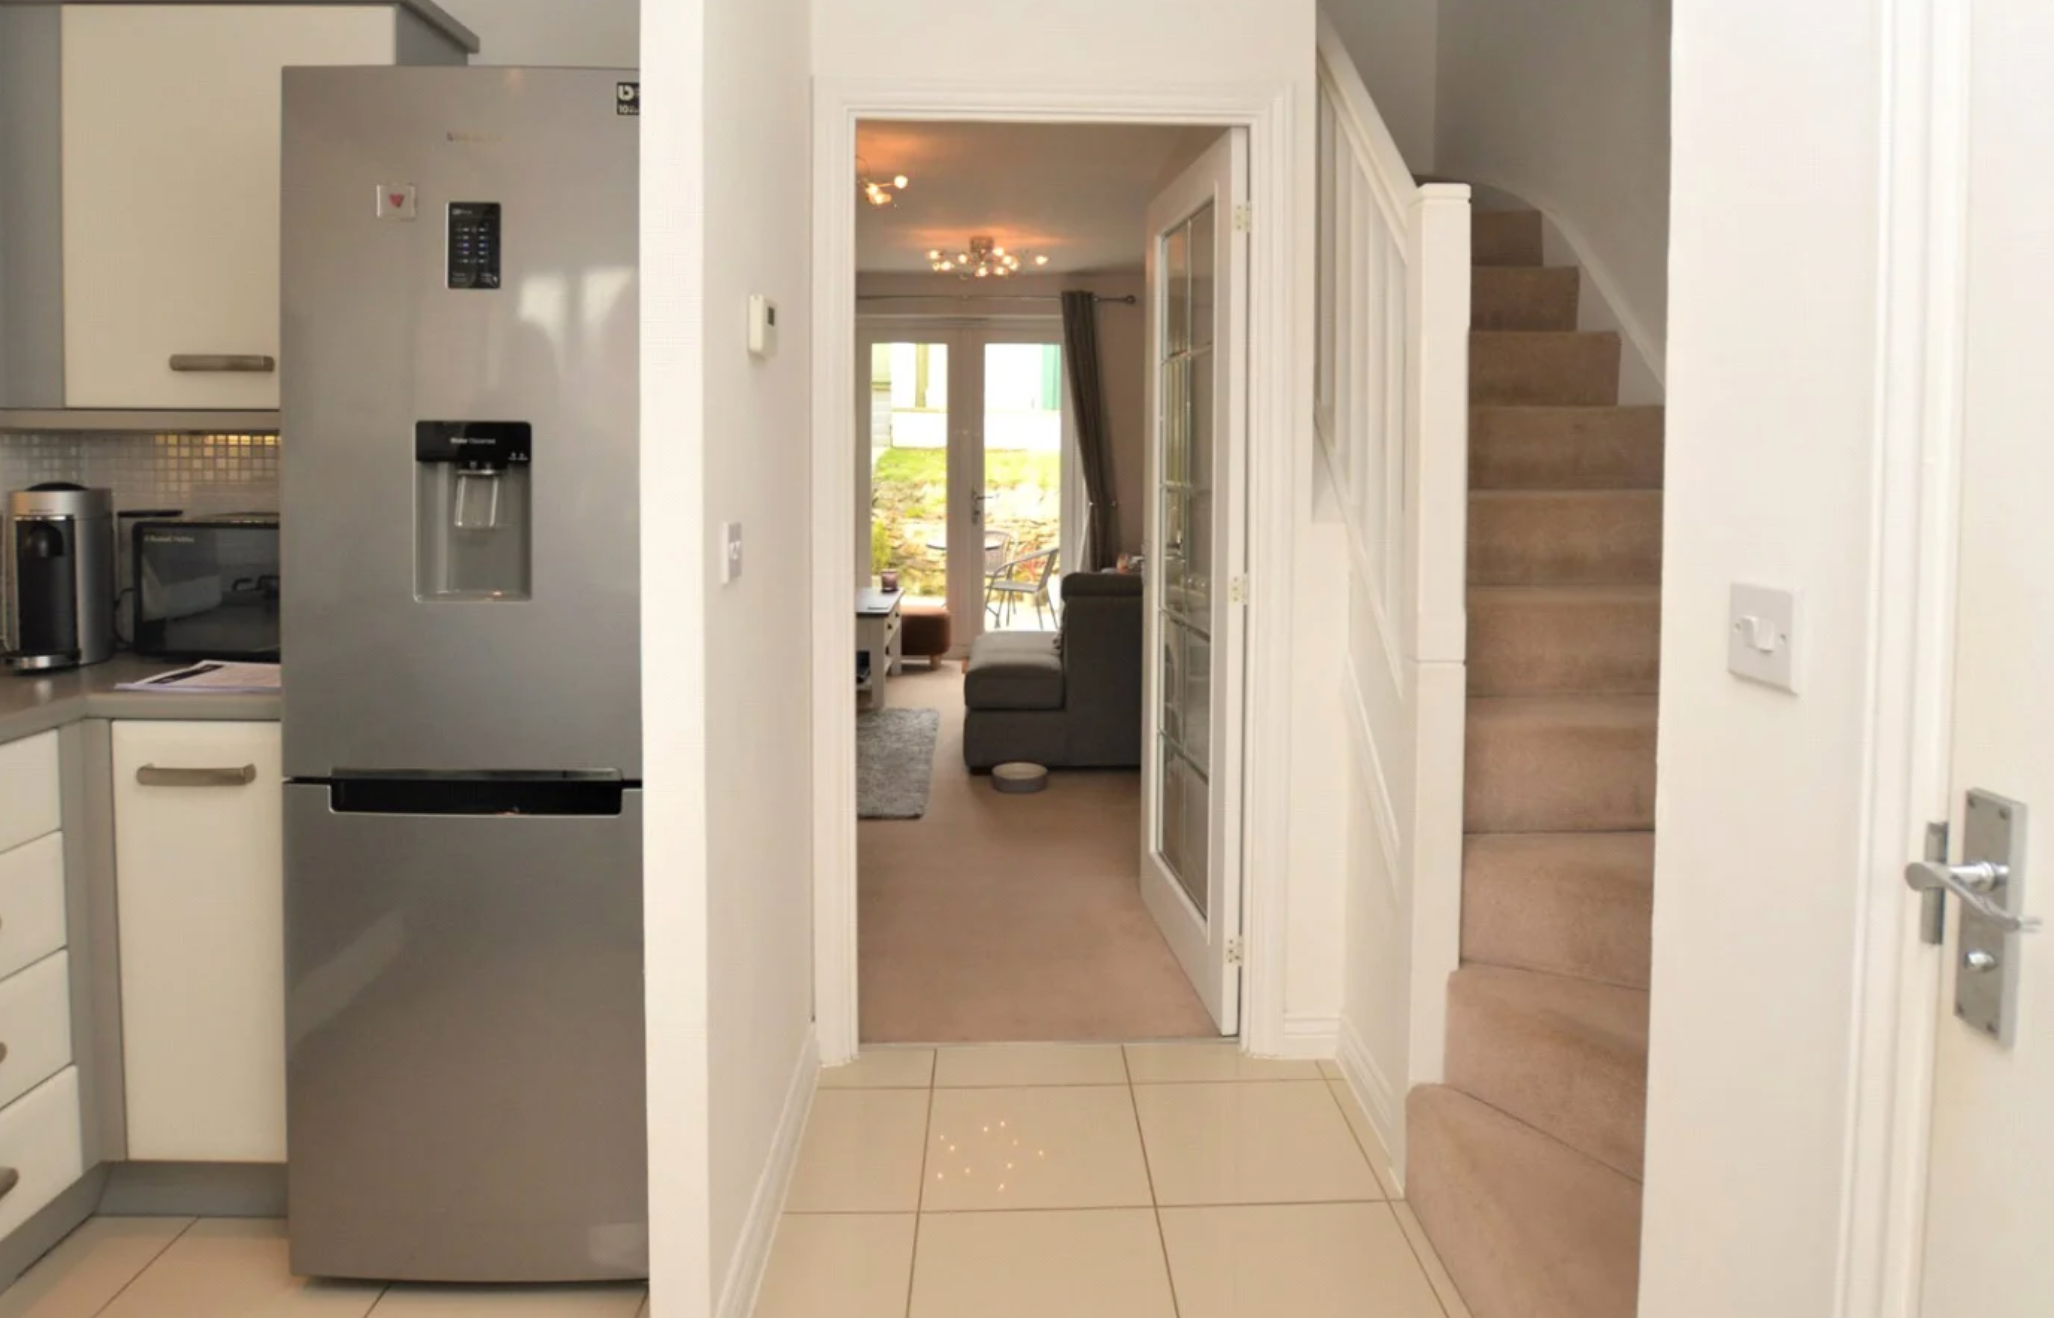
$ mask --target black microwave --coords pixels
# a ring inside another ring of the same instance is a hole
[[[141,656],[186,661],[207,659],[276,662],[280,659],[280,528],[276,515],[253,514],[215,517],[137,521],[132,528],[133,649]]]

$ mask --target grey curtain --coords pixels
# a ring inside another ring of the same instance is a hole
[[[1119,518],[1106,416],[1096,329],[1096,298],[1091,292],[1071,291],[1062,294],[1064,334],[1063,356],[1075,415],[1088,507],[1085,548],[1082,560],[1087,570],[1103,570],[1116,566],[1120,544]]]

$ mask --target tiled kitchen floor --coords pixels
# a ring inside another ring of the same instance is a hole
[[[824,1075],[754,1318],[1469,1318],[1408,1208],[1395,1201],[1377,1141],[1331,1064],[1251,1061],[1224,1044],[1136,1046],[1006,1045],[881,1050]],[[101,1218],[87,1224],[0,1298],[0,1318],[634,1318],[646,1312],[643,1288],[439,1288],[311,1283],[290,1276],[282,1223],[220,1220]]]
[[[989,1046],[881,1050],[823,1076],[755,1318],[1316,1318],[1469,1318],[1408,1208],[1391,1200],[1391,1179],[1365,1118],[1331,1064],[1249,1061],[1228,1045],[1169,1044],[1137,1046]]]

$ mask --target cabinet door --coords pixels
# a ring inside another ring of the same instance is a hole
[[[285,1154],[282,790],[279,730],[276,724],[120,722],[113,724],[118,926],[129,1155],[136,1160],[280,1162]]]
[[[276,372],[173,371],[173,356],[278,357],[281,69],[293,65],[390,64],[394,58],[394,12],[386,6],[66,5],[62,17],[62,94],[66,397],[71,407],[276,409],[279,398]],[[366,182],[367,206],[379,180]]]

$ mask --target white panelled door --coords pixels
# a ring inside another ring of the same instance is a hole
[[[1248,196],[1247,134],[1231,129],[1156,200],[1149,212],[1150,399],[1149,500],[1147,515],[1142,889],[1146,904],[1224,1035],[1239,1030],[1241,975],[1241,721],[1245,640],[1239,582],[1245,569],[1248,242],[1235,217]]]
[[[2051,928],[2010,938],[2017,977],[2016,1039],[2008,1049],[1953,1015],[1957,979],[1974,975],[1988,983],[2006,971],[1965,966],[1963,904],[1951,897],[1936,1063],[1922,1313],[1928,1318],[2040,1318],[2054,1310],[2048,1260],[2054,1259],[2054,684],[2054,425],[2054,373],[2047,367],[2046,311],[2054,302],[2054,173],[2027,163],[2054,160],[2054,9],[2045,0],[1980,0],[1973,6],[1961,522],[1952,753],[1954,861],[1963,859],[1965,793],[1982,789],[2025,804],[2022,907]]]

